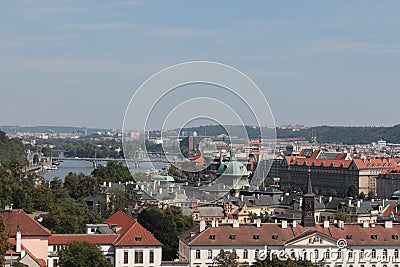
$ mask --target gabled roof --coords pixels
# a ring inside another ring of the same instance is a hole
[[[162,246],[162,243],[157,240],[154,236],[141,225],[136,221],[120,210],[109,217],[105,222],[120,236],[114,242],[115,247],[116,246]]]
[[[48,244],[51,245],[62,245],[67,244],[73,241],[83,242],[85,241],[92,244],[99,244],[97,245],[104,244],[112,244],[119,236],[116,234],[111,235],[95,234],[86,234],[80,235],[76,234],[74,235],[53,235],[49,237]]]
[[[17,231],[20,231],[23,237],[30,236],[50,236],[51,232],[46,228],[32,218],[27,215],[23,210],[0,210],[0,216],[4,216],[5,220],[6,227],[10,233],[11,238],[12,237],[16,236]]]
[[[349,168],[352,162],[352,160],[348,160],[324,159],[315,159],[302,157],[288,156],[286,158],[287,163],[291,166],[297,166],[295,165],[301,166],[305,166],[310,167],[315,166],[339,168],[345,168],[345,169]]]
[[[378,159],[365,159],[367,160],[359,159],[354,159],[355,164],[357,165],[358,169],[366,169],[385,168],[393,168],[397,167],[397,163],[395,159],[391,158],[390,159],[386,158],[380,158]]]
[[[319,235],[333,242],[336,242],[337,240],[333,238],[332,237],[320,232],[316,230],[309,229],[303,233],[295,237],[290,240],[289,240],[284,244],[286,245],[290,245],[297,242],[295,241],[298,241],[315,235]]]

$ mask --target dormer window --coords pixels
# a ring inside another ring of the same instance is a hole
[[[236,235],[234,234],[230,234],[229,239],[234,240],[236,239]]]
[[[397,234],[393,234],[392,237],[392,239],[397,240],[398,240],[398,235]]]
[[[351,240],[353,237],[351,234],[347,234],[346,236],[346,240],[347,239]]]
[[[372,234],[371,237],[371,239],[376,240],[378,239],[378,236],[376,234]]]
[[[210,240],[215,240],[215,234],[211,234],[209,237]]]
[[[142,241],[142,237],[140,236],[136,236],[135,239],[135,241],[140,242]]]
[[[259,234],[254,234],[253,237],[253,239],[258,240],[259,240],[260,236],[259,238]]]
[[[272,239],[277,240],[278,239],[278,235],[277,234],[273,234],[272,237]]]

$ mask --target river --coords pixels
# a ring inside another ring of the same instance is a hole
[[[63,180],[67,176],[69,172],[82,173],[86,175],[90,175],[94,168],[92,163],[87,161],[81,160],[65,160],[60,163],[57,170],[49,170],[45,172],[42,176],[47,180],[51,180],[55,177],[59,177]],[[141,163],[139,168],[132,170],[135,172],[145,172],[151,168],[163,168],[167,163],[153,162],[153,166],[149,163]],[[105,165],[108,163],[103,161],[98,163]]]

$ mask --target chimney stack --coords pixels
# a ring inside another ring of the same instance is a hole
[[[283,229],[287,229],[287,221],[286,220],[282,220],[281,223],[282,230]]]
[[[385,228],[391,229],[392,227],[393,229],[393,225],[392,221],[385,221]]]
[[[295,228],[297,227],[297,221],[295,220],[293,220],[292,227]]]
[[[22,238],[21,233],[19,230],[16,234],[16,252],[20,253],[21,251],[21,240]]]
[[[203,232],[205,230],[206,226],[206,222],[203,220],[201,220],[200,223],[200,232]]]
[[[323,224],[323,228],[329,228],[330,223],[328,222],[330,221],[324,221]]]
[[[239,228],[239,221],[237,220],[233,220],[233,228]]]
[[[260,228],[261,226],[261,219],[257,219],[255,220],[257,228]]]
[[[368,228],[369,226],[369,222],[367,221],[363,221],[363,228]]]

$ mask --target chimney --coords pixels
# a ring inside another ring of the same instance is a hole
[[[237,220],[233,220],[233,228],[239,228],[239,221]]]
[[[215,227],[218,228],[219,226],[219,221],[217,219],[215,222]]]
[[[295,228],[297,227],[297,221],[295,220],[293,220],[292,227]]]
[[[105,182],[103,182],[103,186],[106,187],[107,185],[107,183]]]
[[[216,227],[215,222],[215,220],[212,220],[211,224],[212,228],[215,228]]]
[[[342,231],[344,228],[344,221],[340,220],[338,222],[338,226]]]
[[[283,229],[287,229],[287,221],[286,220],[282,220],[281,223],[282,230]]]
[[[357,208],[360,208],[361,204],[361,201],[359,200],[357,200]]]
[[[260,228],[261,226],[261,219],[257,219],[255,220],[257,228]]]
[[[369,226],[369,222],[367,221],[363,221],[363,228],[368,228]]]
[[[258,194],[256,195],[257,199],[260,199],[260,194]]]
[[[242,195],[240,196],[242,203],[244,200],[244,195]]]
[[[389,229],[393,228],[393,224],[392,221],[385,221],[385,228],[389,228],[387,229],[391,228]]]
[[[21,233],[19,230],[16,234],[16,252],[20,253],[21,251],[21,237],[22,239]]]
[[[162,195],[163,190],[160,186],[159,190],[159,194]]]
[[[327,220],[323,222],[323,228],[329,228],[329,224],[330,226],[329,220],[328,222]]]
[[[331,196],[329,196],[328,200],[329,204],[332,200],[334,198]]]
[[[203,220],[201,220],[200,223],[200,232],[203,232],[205,230],[206,226],[206,222]]]
[[[323,199],[322,196],[323,195],[319,196],[319,202],[322,203],[323,203]]]
[[[112,188],[111,187],[112,183],[110,181],[108,184],[108,187]]]
[[[348,206],[351,206],[352,204],[352,200],[350,199],[348,199]]]

